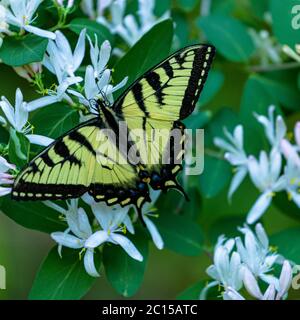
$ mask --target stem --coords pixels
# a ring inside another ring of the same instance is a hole
[[[268,72],[284,70],[295,69],[300,67],[300,63],[298,62],[290,62],[288,63],[284,63],[276,65],[262,66],[252,66],[248,68],[248,71],[253,72],[259,72],[257,73],[264,72]]]
[[[205,148],[204,151],[205,154],[212,157],[222,160],[224,160],[223,154],[221,152],[217,151],[207,148]]]

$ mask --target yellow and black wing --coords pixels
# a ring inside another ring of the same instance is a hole
[[[183,191],[174,178],[181,169],[181,162],[183,157],[184,135],[184,127],[180,120],[184,119],[193,112],[207,77],[215,52],[215,47],[208,45],[193,45],[180,50],[175,53],[147,72],[130,86],[126,93],[119,98],[113,108],[120,120],[125,120],[133,140],[137,137],[136,142],[144,169],[141,173],[145,180],[150,178],[150,183],[153,188],[163,190],[174,187]],[[144,130],[144,140],[139,139],[140,130]],[[171,137],[175,131],[177,138],[175,143]],[[169,151],[174,149],[176,152],[172,155]],[[169,164],[165,164],[167,158]]]
[[[56,200],[80,197],[87,192],[94,197],[95,201],[105,201],[109,206],[118,203],[124,206],[130,204],[135,204],[139,210],[145,201],[149,201],[148,189],[147,185],[140,182],[135,166],[130,165],[119,151],[114,141],[109,141],[109,136],[104,129],[103,124],[100,118],[95,118],[80,125],[59,138],[32,160],[21,172],[16,179],[12,191],[12,198],[16,200]]]

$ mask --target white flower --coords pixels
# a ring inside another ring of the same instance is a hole
[[[29,103],[27,107],[28,111],[33,111],[39,108],[45,107],[60,101],[64,100],[70,104],[70,106],[74,104],[72,100],[66,92],[67,91],[69,87],[82,81],[82,77],[70,77],[66,78],[60,83],[59,84],[55,90],[51,89],[47,90],[48,95],[35,100]]]
[[[106,19],[103,13],[104,10],[100,10],[98,13],[97,22],[102,24],[109,28],[112,32],[117,34],[123,38],[130,46],[134,45],[141,37],[157,23],[169,17],[171,13],[166,12],[162,17],[158,18],[153,14],[155,4],[154,0],[139,0],[139,6],[138,13],[139,21],[131,14],[124,17],[126,6],[126,0],[114,0],[111,5],[107,0],[105,9],[110,4],[111,21]]]
[[[121,246],[126,252],[130,256],[134,259],[138,261],[142,261],[143,257],[138,250],[128,238],[121,234],[123,231],[122,225],[128,213],[128,208],[122,208],[118,205],[110,207],[103,203],[97,203],[90,197],[86,196],[82,198],[89,203],[96,219],[101,226],[102,230],[96,232],[87,239],[85,246],[90,249],[93,249],[101,245],[106,242],[109,242]]]
[[[27,32],[35,34],[39,36],[51,39],[55,39],[56,35],[52,32],[40,29],[30,24],[34,21],[33,17],[36,11],[42,0],[11,0],[8,2],[9,6],[6,10],[6,21],[10,24],[18,27],[22,30],[26,30]]]
[[[114,101],[113,97],[113,93],[121,88],[127,83],[128,77],[124,78],[120,83],[115,86],[110,85],[111,77],[111,70],[107,69],[103,71],[99,79],[95,79],[95,71],[92,66],[88,66],[86,69],[84,86],[84,90],[85,96],[79,92],[75,90],[69,89],[68,92],[73,95],[80,99],[78,101],[88,107],[91,107],[91,112],[95,113],[95,110],[93,110],[93,105],[91,104],[91,100],[96,100],[100,99],[101,100],[109,103],[109,105],[112,105]]]
[[[14,179],[12,175],[6,172],[10,171],[8,170],[13,170],[15,169],[15,165],[8,163],[6,159],[1,156],[0,157],[0,197],[8,194],[11,193],[12,188],[5,186],[1,186],[4,185],[10,185],[14,183]]]
[[[19,87],[16,91],[15,103],[15,107],[12,106],[8,100],[4,97],[2,97],[2,101],[0,101],[0,107],[2,110],[8,121],[15,130],[26,135],[30,142],[43,146],[47,145],[53,141],[52,139],[43,136],[28,134],[31,130],[31,126],[27,125],[29,113],[28,110],[32,104],[36,104],[39,99],[29,103],[23,101],[23,95]]]
[[[258,32],[253,29],[250,29],[249,32],[252,38],[257,49],[257,56],[260,58],[262,66],[266,66],[270,64],[270,62],[274,64],[278,64],[282,62],[281,55],[280,57],[281,46],[275,43],[274,38],[270,36],[269,32],[265,30],[262,30]]]
[[[237,250],[240,256],[242,261],[247,267],[255,276],[260,278],[267,283],[276,285],[276,280],[274,276],[267,274],[271,271],[273,266],[276,262],[279,256],[269,251],[269,241],[264,229],[260,223],[255,226],[255,235],[252,231],[248,226],[243,227],[245,228],[240,228],[240,230],[244,235],[244,245],[240,237],[235,238]]]
[[[56,0],[57,4],[63,7],[65,7],[67,8],[65,9],[71,9],[71,8],[74,4],[74,0],[66,0],[68,1],[60,0]],[[66,2],[66,6],[65,6],[65,2]]]
[[[242,286],[242,269],[241,258],[238,252],[232,252],[234,247],[235,243],[233,239],[226,240],[224,236],[220,236],[214,250],[214,259],[213,257],[214,264],[208,267],[206,271],[209,276],[215,280],[207,285],[202,291],[200,295],[201,300],[205,299],[206,296],[209,289],[214,286],[219,285],[223,286],[226,292],[228,287],[240,290]]]
[[[80,34],[75,48],[74,53],[73,53],[70,45],[66,37],[59,31],[55,31],[56,37],[56,41],[49,41],[47,49],[47,53],[44,58],[43,63],[49,71],[56,75],[60,84],[67,76],[71,77],[75,77],[75,72],[80,66],[84,57],[85,51],[85,39],[86,29],[83,29]]]
[[[102,74],[105,69],[108,62],[110,58],[111,52],[111,46],[109,42],[107,40],[103,42],[100,49],[99,50],[98,43],[98,39],[96,33],[95,36],[95,44],[94,46],[89,36],[88,38],[90,45],[90,56],[94,71],[94,76],[95,78],[99,78]]]
[[[295,204],[299,207],[300,207],[300,195],[299,191],[300,181],[300,166],[297,165],[292,159],[288,159],[286,165],[284,169],[284,173],[283,177],[285,182],[285,191],[287,192],[289,200],[293,200]]]
[[[298,62],[300,62],[300,46],[298,43],[295,47],[295,51],[291,48],[289,46],[285,45],[282,47],[283,52],[293,59]]]
[[[96,3],[96,7],[95,9],[94,2],[96,1],[92,0],[85,0],[81,1],[81,7],[84,13],[90,17],[91,19],[95,19],[98,16],[103,16],[104,12],[104,10],[110,6],[113,0],[97,0]]]
[[[26,65],[17,67],[13,67],[13,68],[17,74],[21,77],[25,79],[29,82],[33,82],[33,78],[34,79],[36,74],[40,74],[42,71],[42,64],[39,62],[35,62],[37,63],[33,63]]]
[[[281,172],[282,158],[280,153],[274,148],[269,157],[264,150],[260,152],[259,161],[253,156],[249,156],[248,166],[251,179],[254,184],[262,193],[252,207],[249,212],[247,216],[247,223],[252,224],[260,218],[270,205],[275,192],[278,192],[284,190],[284,178],[280,176]]]
[[[245,268],[244,273],[244,277],[243,281],[246,289],[252,296],[260,300],[282,300],[286,299],[292,280],[292,268],[289,262],[286,259],[283,264],[280,276],[278,280],[278,284],[277,289],[275,284],[271,283],[266,290],[263,295],[260,289],[257,280],[251,271],[247,268]]]
[[[6,19],[6,14],[7,10],[5,6],[1,4],[0,5],[0,34],[2,33],[6,34],[10,34],[11,32],[9,30],[9,26]]]
[[[287,129],[283,119],[282,116],[278,115],[275,121],[274,117],[275,105],[274,107],[273,105],[269,107],[268,112],[268,117],[262,116],[264,115],[259,115],[255,114],[255,116],[260,123],[264,126],[266,136],[268,140],[272,147],[278,149],[282,140],[286,134]]]
[[[89,222],[88,217],[86,213],[83,208],[78,208],[78,200],[72,200],[69,202],[67,202],[68,208],[67,210],[49,201],[46,201],[45,204],[59,212],[65,215],[66,220],[68,224],[68,229],[64,232],[55,232],[50,235],[59,245],[58,249],[61,257],[62,246],[68,247],[74,249],[85,249],[84,260],[84,264],[86,272],[90,275],[94,277],[98,277],[99,275],[94,263],[94,249],[86,247],[86,242],[92,235],[92,228]]]
[[[246,176],[248,171],[248,160],[243,144],[243,127],[239,124],[234,130],[232,135],[225,127],[224,129],[224,133],[228,141],[218,137],[214,138],[214,144],[226,152],[224,156],[226,160],[236,167],[236,172],[231,182],[228,195],[230,200],[232,196],[237,189],[240,185]]]
[[[160,194],[160,191],[155,191],[151,190],[150,193],[150,198],[152,199],[151,203],[146,203],[143,208],[142,213],[143,219],[154,243],[156,247],[160,250],[162,250],[164,246],[164,242],[157,228],[153,222],[149,217],[154,216],[152,212],[154,203],[156,202]]]
[[[287,139],[283,139],[281,142],[281,150],[284,156],[288,162],[293,162],[296,166],[300,167],[300,157],[298,153],[299,153],[300,149],[300,122],[297,122],[294,129],[294,134],[296,145],[292,145]]]

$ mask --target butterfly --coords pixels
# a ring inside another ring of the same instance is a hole
[[[93,104],[98,113],[92,118],[74,128],[57,139],[27,164],[15,179],[12,192],[12,198],[16,200],[61,200],[79,197],[88,192],[96,202],[105,201],[108,206],[119,204],[123,206],[134,205],[142,218],[142,207],[145,202],[151,202],[149,188],[165,191],[171,188],[175,188],[184,193],[183,189],[176,180],[176,176],[182,169],[183,151],[168,156],[167,164],[161,161],[165,156],[166,149],[173,152],[175,147],[171,135],[172,130],[179,130],[181,136],[179,144],[183,146],[185,138],[184,133],[184,126],[181,121],[187,117],[193,112],[207,77],[215,52],[215,47],[208,45],[191,45],[176,52],[145,73],[138,79],[117,99],[113,105],[108,104],[105,99],[99,99]],[[153,135],[153,129],[164,131],[159,142]],[[129,153],[139,160],[135,163],[129,160]],[[137,141],[137,130],[143,134],[143,138]],[[122,138],[130,139],[129,143],[120,143]],[[115,133],[116,139],[112,138],[109,132]],[[149,157],[154,157],[157,161],[149,161]],[[113,155],[118,155],[117,161]]]

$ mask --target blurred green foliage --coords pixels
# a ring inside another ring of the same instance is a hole
[[[174,191],[160,197],[157,208],[160,215],[156,222],[165,242],[166,250],[158,251],[148,244],[148,239],[141,227],[133,240],[144,256],[144,263],[135,262],[118,247],[106,245],[101,258],[106,276],[96,281],[85,274],[76,252],[64,251],[62,261],[56,253],[56,248],[51,249],[30,290],[38,264],[50,246],[49,236],[30,230],[37,230],[47,233],[64,229],[66,224],[58,218],[58,213],[40,203],[28,203],[25,207],[6,198],[0,200],[1,209],[8,217],[29,230],[22,229],[1,215],[0,234],[0,264],[6,265],[8,272],[8,290],[0,292],[0,297],[18,299],[27,297],[29,290],[31,299],[47,298],[51,299],[80,298],[94,285],[87,298],[121,298],[119,296],[141,298],[169,298],[196,299],[208,279],[204,270],[210,265],[209,256],[218,235],[223,233],[229,236],[235,235],[236,227],[242,224],[249,209],[258,195],[255,189],[247,180],[234,196],[232,203],[228,203],[227,192],[232,173],[231,168],[214,147],[212,141],[215,136],[223,136],[224,125],[230,130],[238,123],[244,124],[246,150],[254,154],[267,147],[261,126],[256,123],[253,113],[266,114],[270,104],[276,105],[276,110],[284,116],[291,129],[300,116],[299,64],[293,63],[279,50],[280,62],[274,63],[268,56],[268,52],[257,45],[248,29],[258,33],[262,30],[268,31],[275,47],[289,44],[293,48],[299,41],[300,30],[293,30],[291,8],[299,2],[295,0],[213,0],[157,1],[155,12],[159,15],[171,9],[171,18],[156,25],[131,48],[127,47],[105,27],[84,17],[79,9],[71,15],[65,32],[71,39],[85,27],[92,40],[97,33],[99,43],[107,39],[116,47],[125,48],[126,54],[115,63],[113,78],[117,82],[129,75],[128,85],[150,67],[158,63],[172,51],[193,43],[208,42],[217,47],[217,56],[198,105],[198,112],[185,121],[189,128],[205,128],[205,169],[201,177],[189,177],[188,186],[191,203],[183,202]],[[5,39],[0,51],[0,58],[4,62],[0,66],[1,79],[5,79],[0,85],[1,95],[12,98],[17,87],[21,87],[27,100],[33,97],[32,88],[23,80],[17,77],[9,66],[18,66],[42,59],[47,45],[47,40],[29,35],[22,39]],[[277,247],[280,253],[300,264],[300,252],[299,248],[300,228],[299,209],[291,206],[284,193],[275,198],[275,204],[262,219],[271,238],[271,244]],[[33,112],[30,121],[38,133],[54,138],[73,127],[78,121],[78,112],[60,103],[51,107],[51,112],[46,108]],[[25,154],[24,163],[30,157],[26,140],[18,139],[12,133],[9,145],[9,158],[14,163],[16,151]],[[55,19],[53,11],[49,9],[45,0],[36,24],[46,26]],[[136,14],[137,1],[131,0],[127,13]],[[0,127],[0,143],[7,143],[7,133]],[[204,16],[200,13],[205,4],[210,4],[209,14]],[[291,298],[299,298],[299,293],[294,293]],[[268,63],[262,64],[262,55]]]

